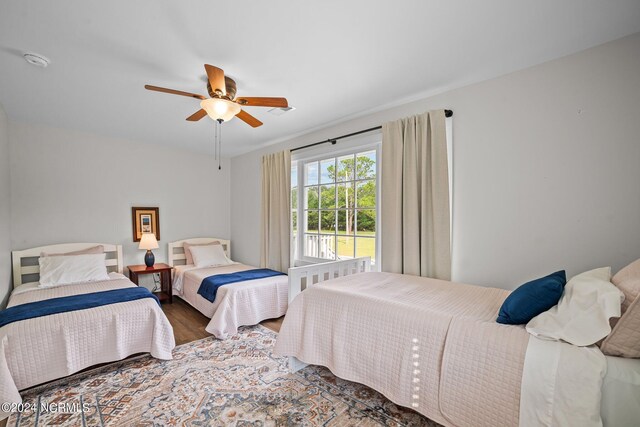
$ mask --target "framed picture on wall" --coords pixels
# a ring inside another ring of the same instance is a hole
[[[158,242],[160,239],[159,214],[159,207],[132,207],[132,217],[133,239],[134,242],[139,242],[143,233],[154,233]]]

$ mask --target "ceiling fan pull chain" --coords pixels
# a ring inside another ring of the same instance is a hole
[[[217,123],[214,122],[214,160],[217,160],[217,150],[218,136],[217,127]]]
[[[221,150],[222,130],[222,119],[218,119],[217,121],[218,125],[218,152],[217,156],[218,162],[218,169],[221,170]]]

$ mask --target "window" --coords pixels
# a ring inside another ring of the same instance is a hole
[[[370,255],[374,264],[377,258],[378,248],[377,218],[378,182],[378,145],[369,145],[358,150],[344,153],[337,156],[318,156],[314,158],[294,161],[292,165],[292,226],[294,259],[313,261],[320,259],[338,260]]]

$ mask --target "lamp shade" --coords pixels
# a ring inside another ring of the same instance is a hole
[[[154,233],[144,233],[141,237],[139,245],[139,249],[147,250],[156,249],[159,247]]]
[[[229,121],[239,113],[241,109],[240,105],[224,99],[216,98],[209,98],[202,101],[200,105],[207,112],[208,116],[215,120]]]

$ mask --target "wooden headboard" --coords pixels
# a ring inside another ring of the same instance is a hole
[[[39,264],[38,259],[42,252],[49,253],[63,253],[83,250],[100,245],[102,245],[106,254],[106,258],[105,262],[108,271],[114,271],[120,273],[123,271],[123,265],[122,246],[104,243],[66,243],[32,248],[19,251],[12,251],[13,281],[14,288],[27,283],[36,282],[39,280]]]
[[[230,241],[225,239],[215,238],[196,238],[186,239],[168,243],[168,264],[171,266],[182,265],[186,264],[186,257],[184,253],[184,243],[195,244],[204,244],[211,243],[216,241],[220,242],[228,258],[230,258]]]

